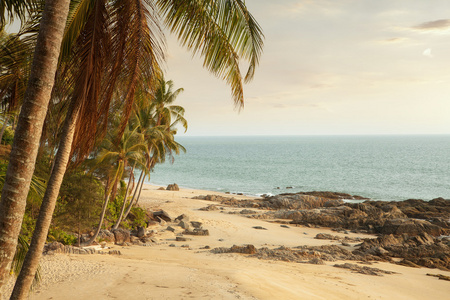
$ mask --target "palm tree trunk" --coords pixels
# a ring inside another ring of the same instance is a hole
[[[130,175],[129,181],[128,182],[127,187],[124,198],[123,203],[120,214],[117,220],[115,226],[114,224],[113,229],[117,229],[119,226],[122,220],[122,218],[124,214],[125,208],[126,206],[129,189],[131,185],[132,178],[134,178],[134,173],[133,175],[134,169],[136,164],[135,163],[131,170]]]
[[[145,176],[143,176],[144,172],[145,171],[141,171],[141,174],[137,183],[135,191],[127,209],[123,217],[123,220],[125,220],[130,212],[132,207],[133,207],[134,203],[133,203],[136,198],[137,193],[139,190],[139,196],[140,194],[140,189],[142,189],[142,185],[144,181]]]
[[[23,218],[31,179],[34,169],[43,125],[46,115],[53,85],[63,35],[69,7],[70,0],[47,0],[45,4],[31,70],[17,127],[3,189],[1,195],[0,208],[0,293],[8,279],[11,263],[15,252]]]
[[[47,237],[60,188],[70,157],[73,138],[78,115],[80,110],[80,105],[75,103],[71,103],[65,122],[55,161],[54,167],[50,176],[41,206],[35,229],[33,235],[23,266],[15,284],[13,292],[10,299],[27,299],[31,286],[35,276]]]
[[[92,244],[94,242],[98,235],[101,229],[106,212],[108,203],[112,192],[107,185],[106,189],[105,198],[103,205],[101,214],[98,226],[93,236],[87,243],[86,246],[88,246]],[[113,184],[117,184],[115,180]]]

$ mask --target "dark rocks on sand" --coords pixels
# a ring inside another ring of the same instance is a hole
[[[266,230],[268,229],[261,226],[253,226],[252,228],[260,230]]]
[[[179,191],[179,186],[175,183],[173,184],[169,184],[166,189],[166,190],[173,191]]]
[[[112,230],[113,235],[114,233],[115,240],[115,244],[120,245],[122,245],[128,242],[130,242],[130,233],[128,230],[120,229],[121,228]]]
[[[345,268],[343,269],[348,269],[354,272],[366,275],[381,276],[383,275],[381,274],[397,274],[399,273],[379,269],[365,266],[360,266],[355,264],[345,263],[343,264],[335,264],[334,267]]]
[[[205,211],[215,211],[219,210],[217,206],[215,205],[209,205],[209,206],[202,208],[198,209],[200,210]]]
[[[183,233],[183,234],[188,235],[203,236],[207,236],[209,235],[209,231],[206,229],[200,229],[196,228],[192,230],[185,230]]]
[[[171,216],[165,211],[164,210],[160,210],[152,213],[154,219],[158,221],[161,220],[163,220],[167,222],[171,222],[172,220]]]

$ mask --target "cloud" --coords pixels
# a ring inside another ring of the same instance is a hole
[[[400,37],[393,37],[395,38],[391,38],[380,41],[381,43],[390,44],[395,43],[399,43],[404,42],[408,40],[408,38]]]
[[[423,55],[427,57],[432,58],[433,56],[431,53],[431,48],[426,48],[428,49],[424,50]]]
[[[412,27],[413,29],[421,31],[430,31],[443,30],[450,29],[450,19],[443,19],[439,20],[431,21],[423,23]]]

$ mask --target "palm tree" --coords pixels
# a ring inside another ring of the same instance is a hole
[[[36,44],[31,72],[20,113],[4,185],[1,196],[0,207],[0,258],[0,292],[6,282],[15,251],[25,209],[25,204],[36,159],[39,141],[45,116],[50,98],[50,94],[53,86],[59,53],[69,6],[69,0],[48,0],[45,4],[39,33]],[[2,6],[17,1],[2,1]],[[9,13],[13,13],[17,10],[6,7]],[[0,16],[4,16],[5,11],[1,11]]]
[[[12,296],[18,298],[28,294],[30,279],[34,274],[41,253],[63,175],[70,157],[80,162],[88,153],[96,141],[93,137],[104,134],[112,95],[119,85],[126,93],[122,96],[125,106],[122,125],[119,132],[123,132],[132,107],[132,100],[139,82],[144,78],[158,78],[154,75],[159,73],[158,59],[162,54],[162,48],[158,38],[159,30],[158,16],[163,17],[173,33],[177,34],[181,43],[195,53],[200,53],[204,58],[204,66],[217,76],[225,80],[230,84],[234,101],[238,105],[243,105],[243,80],[239,67],[239,58],[249,61],[249,69],[244,81],[250,80],[258,63],[262,47],[262,31],[241,0],[206,0],[201,2],[195,1],[141,0],[127,1],[87,0],[74,2],[74,8],[68,23],[63,53],[70,52],[70,58],[62,60],[63,64],[59,73],[64,83],[60,95],[70,95],[66,119],[58,152],[41,211],[35,233],[27,256],[30,263],[25,262]],[[16,211],[16,220],[20,223],[24,212],[15,207],[25,204],[25,197],[17,197],[16,204],[8,212]],[[10,231],[0,231],[0,241],[6,236],[18,235],[11,227],[18,226],[15,222],[10,224]],[[4,188],[0,208],[7,207],[12,201],[3,201],[16,195],[5,196]],[[27,110],[22,110],[24,117],[37,116],[37,120],[43,120],[45,115],[39,114],[34,115]],[[8,213],[0,216],[0,226],[4,223]],[[42,133],[38,130],[34,146]],[[15,180],[7,178],[5,187],[9,186],[9,182]],[[16,133],[16,141],[24,136]],[[25,172],[21,178],[27,178],[31,176]],[[4,282],[0,273],[0,285]],[[45,2],[53,3],[60,1],[54,0]],[[19,160],[12,159],[10,165]],[[20,119],[19,128],[24,125]],[[13,146],[13,153],[19,151]],[[47,104],[40,107],[46,110]],[[34,158],[34,154],[27,156]],[[32,167],[26,171],[31,172]]]
[[[145,146],[142,135],[137,132],[137,128],[131,129],[127,126],[119,144],[117,141],[116,135],[110,135],[103,141],[99,155],[95,160],[96,165],[100,165],[105,164],[110,167],[108,171],[107,182],[110,183],[105,194],[105,198],[99,223],[96,231],[88,243],[89,244],[95,241],[102,226],[104,217],[106,212],[107,205],[112,194],[115,199],[115,192],[118,184],[125,174],[129,166],[139,164],[144,166],[144,156]],[[124,203],[125,202],[127,195],[125,195]]]
[[[178,154],[180,150],[185,151],[184,147],[173,140],[176,133],[175,127],[179,122],[187,131],[187,122],[184,116],[184,108],[176,105],[171,105],[183,90],[182,88],[173,91],[174,85],[172,81],[165,81],[164,76],[158,79],[158,89],[154,95],[145,90],[140,92],[135,111],[135,119],[147,143],[148,152],[146,170],[151,170],[158,163],[164,162],[166,155],[170,155],[173,151]],[[134,204],[138,202],[145,178],[142,170],[133,196],[124,218],[125,219]]]

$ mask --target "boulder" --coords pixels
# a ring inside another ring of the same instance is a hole
[[[123,245],[126,243],[130,242],[130,233],[128,230],[120,229],[116,229],[111,232],[114,234],[115,240],[115,244],[119,245]]]
[[[162,210],[154,212],[153,213],[153,217],[157,220],[164,220],[166,222],[172,222],[172,218],[171,217],[166,211]]]
[[[179,191],[179,186],[175,183],[173,184],[169,184],[166,189],[166,190],[173,191]]]
[[[180,215],[177,217],[176,217],[174,221],[176,222],[185,221],[185,222],[189,222],[189,217],[187,215],[183,214],[181,215]]]
[[[392,234],[397,235],[406,234],[409,236],[419,235],[423,233],[426,233],[433,236],[437,236],[444,235],[446,232],[442,227],[432,224],[429,222],[424,220],[408,219],[390,219],[385,222],[383,226],[379,229],[379,233],[384,234]]]
[[[145,232],[145,228],[140,226],[138,226],[137,229],[137,237],[140,238],[144,237],[146,233]]]
[[[115,237],[113,233],[111,231],[107,230],[100,230],[99,235],[98,233],[97,240],[99,240],[109,242],[115,242]],[[83,239],[82,242],[83,244]]]

